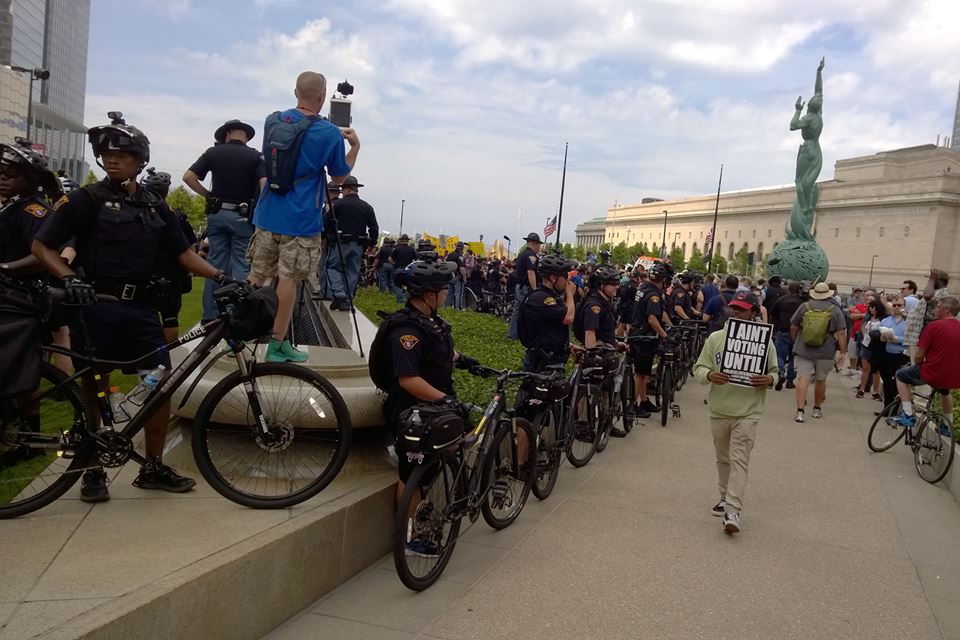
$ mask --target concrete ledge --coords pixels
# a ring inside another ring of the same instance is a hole
[[[94,639],[105,640],[192,638],[239,640],[259,638],[387,553],[391,545],[395,474],[379,473],[363,487],[322,506],[314,508],[260,534],[211,555],[195,563],[71,619],[36,637],[52,640]]]
[[[957,470],[958,460],[960,457],[960,445],[954,444],[955,449],[954,458],[951,468],[947,475],[942,481],[943,485],[947,488],[957,502],[960,503],[960,471]]]

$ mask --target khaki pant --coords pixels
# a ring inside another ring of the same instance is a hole
[[[715,447],[720,494],[725,498],[728,512],[739,513],[742,508],[742,499],[746,489],[749,460],[755,441],[758,420],[754,418],[718,418],[710,417],[711,429]]]

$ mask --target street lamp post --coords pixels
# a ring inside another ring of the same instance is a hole
[[[868,288],[872,286],[872,280],[875,260],[879,257],[876,253],[872,257],[870,270],[868,282]]]
[[[510,254],[511,238],[506,235],[502,236],[508,243],[507,259],[510,259]]]
[[[16,72],[29,74],[29,91],[28,102],[27,125],[26,137],[29,141],[31,138],[31,134],[33,91],[33,84],[35,79],[46,80],[51,76],[49,70],[41,68],[36,68],[32,69],[14,65],[4,65],[8,68]]]
[[[668,213],[667,210],[663,210],[664,216],[664,222],[662,240],[661,251],[661,255],[663,255],[665,251],[666,236],[667,222],[667,217]]]
[[[402,235],[404,211],[405,199],[401,199],[401,209],[399,225],[399,231],[398,238],[401,234]]]

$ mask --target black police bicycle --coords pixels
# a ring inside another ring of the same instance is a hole
[[[656,402],[660,408],[660,425],[665,427],[671,414],[675,419],[681,416],[679,404],[674,403],[676,393],[679,389],[678,382],[680,368],[684,366],[681,359],[683,351],[681,340],[676,331],[668,331],[667,338],[661,341],[655,336],[650,337],[644,336],[638,337],[642,339],[650,339],[659,342],[659,356],[654,378]]]
[[[472,374],[488,377],[496,376],[496,392],[475,428],[454,442],[436,451],[418,451],[405,454],[418,463],[408,478],[397,508],[394,536],[394,560],[397,574],[404,585],[415,592],[425,590],[438,580],[452,556],[464,516],[474,523],[482,515],[487,524],[495,529],[502,529],[513,523],[522,511],[531,490],[536,449],[536,434],[529,422],[508,409],[506,387],[508,380],[527,378],[536,374],[497,370],[477,365],[469,369]]]
[[[192,425],[192,448],[196,463],[205,480],[221,495],[243,506],[265,509],[290,507],[316,495],[334,479],[344,464],[351,442],[350,414],[340,394],[325,378],[308,368],[288,363],[260,363],[236,332],[228,309],[243,310],[254,290],[247,285],[231,284],[215,292],[219,317],[190,331],[164,348],[169,349],[202,337],[200,344],[156,387],[122,429],[116,430],[110,402],[102,392],[94,403],[76,382],[81,379],[88,388],[96,388],[100,378],[97,368],[123,368],[137,363],[96,360],[90,348],[80,353],[52,345],[42,346],[44,354],[60,353],[72,358],[76,372],[68,375],[44,360],[41,364],[39,385],[32,391],[0,402],[0,519],[21,516],[48,505],[69,490],[87,469],[120,467],[130,460],[145,463],[132,438],[217,347],[225,339],[230,352],[220,351],[196,377],[179,405],[183,407],[201,378],[220,357],[233,355],[238,369],[224,376],[201,400]],[[55,301],[64,300],[64,290],[43,287],[43,293]],[[84,334],[87,330],[81,315],[77,321]],[[117,301],[111,296],[98,296],[99,301]]]

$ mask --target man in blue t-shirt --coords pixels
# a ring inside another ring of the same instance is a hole
[[[322,213],[325,197],[326,173],[334,185],[343,184],[355,165],[360,145],[356,132],[349,128],[340,129],[324,119],[319,119],[304,134],[298,157],[293,188],[285,194],[277,194],[264,186],[252,220],[256,228],[247,253],[251,267],[250,280],[257,284],[268,278],[277,278],[278,307],[266,360],[272,362],[305,362],[309,354],[294,349],[286,337],[293,309],[297,281],[308,279],[318,263],[323,229]],[[306,70],[298,76],[295,91],[297,106],[281,113],[281,118],[291,122],[319,114],[326,97],[326,81],[324,75]],[[345,153],[344,139],[351,148]]]

